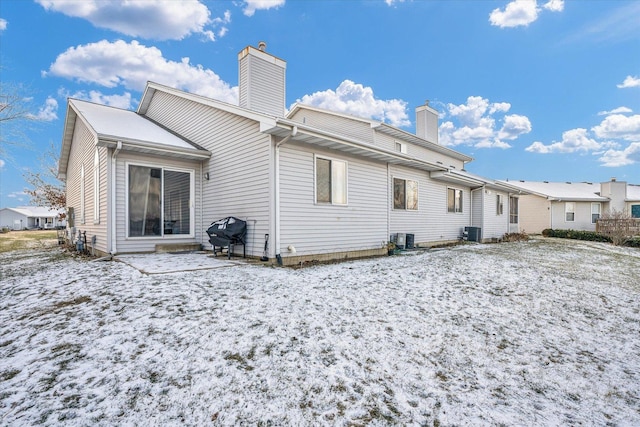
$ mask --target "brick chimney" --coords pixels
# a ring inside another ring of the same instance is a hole
[[[416,135],[430,142],[438,144],[438,111],[429,106],[429,101],[427,100],[425,104],[416,108]]]
[[[266,42],[259,42],[258,48],[248,46],[238,53],[239,71],[239,103],[241,107],[279,117],[283,117],[285,113],[285,104],[286,86],[285,82],[286,70],[286,62],[266,52]]]

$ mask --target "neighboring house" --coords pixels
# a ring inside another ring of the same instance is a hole
[[[59,218],[64,211],[64,210],[59,211],[42,207],[37,207],[23,206],[25,207],[7,208],[0,209],[0,227],[14,230],[35,229],[52,229],[66,225],[65,221]]]
[[[412,233],[416,244],[433,244],[459,240],[466,226],[483,227],[483,239],[499,238],[506,232],[518,230],[518,194],[523,192],[511,185],[468,174],[463,168],[473,158],[437,144],[438,113],[427,105],[416,108],[417,136],[384,123],[297,104],[285,115],[285,62],[265,52],[262,48],[245,47],[239,54],[239,107],[151,82],[147,86],[136,113],[70,98],[68,103],[58,176],[66,181],[69,225],[86,232],[98,252],[111,253],[149,252],[178,245],[209,246],[206,230],[211,222],[231,215],[248,221],[247,255],[263,255],[265,234],[269,234],[268,257],[285,263],[386,254],[386,245],[393,233]]]
[[[557,229],[569,229],[595,231],[598,218],[605,213],[613,210],[625,212],[640,219],[640,186],[633,185],[614,179],[602,183],[540,182],[518,181],[504,181],[529,193],[520,197],[520,228],[528,233],[537,234],[548,228]]]

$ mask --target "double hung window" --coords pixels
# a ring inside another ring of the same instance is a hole
[[[575,202],[566,202],[565,205],[565,221],[568,222],[574,222],[575,220]]]
[[[394,178],[393,181],[393,188],[394,194],[393,207],[397,210],[418,210],[418,185],[417,181]]]
[[[322,204],[347,205],[347,162],[343,161],[316,157],[315,162],[316,194],[316,203]]]
[[[447,188],[447,211],[451,213],[459,213],[463,212],[463,193],[461,189]]]

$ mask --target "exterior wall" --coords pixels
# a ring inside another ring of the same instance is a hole
[[[199,243],[198,227],[200,226],[200,216],[196,208],[194,214],[195,236],[172,235],[141,237],[128,237],[128,222],[127,218],[128,210],[128,175],[127,168],[129,164],[156,167],[192,170],[194,174],[194,185],[195,206],[201,205],[200,189],[198,183],[201,182],[200,162],[153,156],[121,151],[118,155],[116,161],[116,198],[115,202],[116,212],[116,253],[155,252],[157,244],[188,244]]]
[[[271,136],[259,133],[259,123],[204,105],[177,97],[157,90],[147,111],[147,116],[159,123],[211,152],[212,156],[210,160],[203,162],[203,172],[209,173],[209,181],[196,176],[196,190],[202,186],[202,199],[196,202],[196,240],[207,248],[211,248],[206,230],[212,222],[231,215],[247,221],[247,244],[246,251],[248,256],[261,256],[264,248],[264,234],[273,232],[270,228],[270,207],[273,184],[271,176]]]
[[[404,167],[390,166],[389,189],[389,200],[391,224],[391,233],[410,233],[415,234],[415,243],[418,245],[458,240],[466,226],[470,225],[471,208],[471,197],[470,188],[456,185],[449,185],[431,179],[426,172]],[[418,181],[418,211],[393,210],[393,177]],[[447,188],[454,188],[463,190],[463,213],[448,213],[447,208]]]
[[[13,230],[21,230],[29,227],[29,218],[25,215],[19,213],[7,208],[0,210],[0,228],[6,227]]]
[[[483,187],[475,190],[471,192],[472,212],[472,217],[471,226],[476,227],[480,227],[484,232],[484,204],[485,200]]]
[[[531,234],[540,234],[544,229],[551,228],[551,223],[550,202],[542,197],[534,195],[524,195],[519,197],[519,222],[521,231]],[[563,208],[563,215],[564,213],[564,206]]]
[[[591,202],[575,202],[575,214],[573,222],[565,220],[565,202],[554,202],[551,203],[551,228],[556,229],[567,229],[591,231],[595,231],[596,225],[591,222]],[[602,212],[604,212],[604,204],[602,204]]]
[[[464,163],[461,161],[440,153],[428,149],[424,147],[400,140],[398,140],[388,135],[379,132],[375,132],[375,145],[392,151],[396,150],[395,145],[396,141],[404,143],[407,145],[407,154],[425,161],[428,161],[434,163],[439,163],[446,167],[452,166],[460,170],[464,168]]]
[[[386,164],[372,162],[348,156],[343,153],[314,148],[310,146],[297,144],[284,144],[280,150],[280,225],[281,235],[280,242],[282,258],[305,256],[311,254],[322,254],[385,248],[389,237],[387,233],[387,171]],[[320,204],[315,203],[315,177],[314,154],[337,160],[347,161],[347,206]],[[295,253],[287,249],[291,244],[295,249]]]
[[[624,211],[626,206],[625,200],[627,191],[627,183],[620,181],[609,181],[607,182],[601,183],[601,190],[600,194],[602,197],[606,197],[610,199],[610,201],[608,209],[613,210],[620,212]],[[602,212],[603,214],[606,212]]]
[[[483,240],[498,239],[502,237],[509,229],[509,197],[508,193],[498,192],[491,190],[481,190],[484,198],[483,209],[483,223],[482,236]],[[503,199],[503,213],[498,216],[497,209],[497,195],[501,195]]]
[[[248,46],[239,55],[239,106],[272,115],[282,117],[285,111],[285,85],[286,63],[279,59],[267,53]]]
[[[100,216],[98,221],[94,221],[94,164],[96,148],[94,136],[81,120],[76,120],[69,158],[66,183],[67,199],[67,207],[72,207],[74,212],[73,223],[76,234],[79,230],[86,233],[87,242],[90,246],[94,235],[96,243],[94,248],[99,251],[108,252],[107,231],[108,227],[107,212],[107,148],[98,148],[100,174]],[[84,222],[82,208],[82,188],[84,188]],[[84,184],[81,182],[83,178],[81,171],[84,166]]]
[[[343,135],[360,141],[374,143],[374,132],[369,123],[358,120],[312,110],[302,108],[294,114],[291,119],[305,124],[314,127]]]

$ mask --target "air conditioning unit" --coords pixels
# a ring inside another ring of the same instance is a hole
[[[396,238],[396,247],[400,249],[405,249],[406,247],[406,234],[404,233],[397,233]]]

